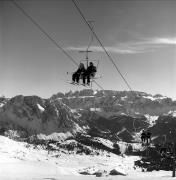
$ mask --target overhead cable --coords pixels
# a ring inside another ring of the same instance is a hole
[[[19,5],[15,0],[11,0],[16,7],[29,19],[30,19],[33,24],[46,36],[47,36],[47,38],[61,50],[77,67],[78,65],[78,63],[63,49],[65,48],[62,48],[60,44],[54,40],[55,39],[51,37],[49,33],[48,33],[43,29],[41,25],[39,25],[39,23],[33,19],[33,17],[28,14],[22,7],[22,6]]]

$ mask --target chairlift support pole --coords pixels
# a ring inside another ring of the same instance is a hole
[[[173,149],[173,166],[172,177],[175,177],[175,171],[176,167],[175,160],[175,150],[176,144],[174,142]]]
[[[85,62],[86,60],[87,67],[88,69],[89,62],[89,58],[88,53],[93,52],[91,51],[87,49],[88,50],[83,51],[85,50],[81,51],[78,52],[82,53],[86,53],[86,55]]]
[[[86,58],[85,59],[87,66],[88,69],[89,61],[88,53],[93,52],[89,50],[89,48],[93,40],[93,35],[91,32],[91,41],[90,41],[86,50],[80,51],[78,52],[85,53],[86,53]],[[89,20],[87,21],[91,27],[92,31],[94,27],[93,25],[94,21],[93,20]]]

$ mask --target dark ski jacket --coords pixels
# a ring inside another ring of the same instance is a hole
[[[146,134],[147,133],[143,132],[142,131],[141,138],[146,138]]]
[[[97,72],[97,71],[96,67],[92,65],[93,66],[89,66],[86,71],[87,74],[93,74]]]
[[[84,68],[80,68],[75,72],[78,74],[82,74],[87,70]]]
[[[151,138],[151,132],[147,132],[146,135],[147,138]]]

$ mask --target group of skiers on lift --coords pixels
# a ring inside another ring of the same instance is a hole
[[[146,144],[144,143],[149,144],[151,143],[151,135],[152,135],[150,131],[148,129],[147,131],[143,130],[141,134],[141,139],[143,144]]]
[[[94,74],[98,71],[97,70],[93,63],[91,62],[90,62],[88,67],[86,68],[88,69],[85,68],[83,63],[80,63],[78,68],[76,72],[73,73],[72,78],[72,83],[78,83],[79,85],[79,80],[82,79],[83,79],[83,85],[90,85],[90,79],[96,75]],[[87,79],[87,83],[86,81]]]

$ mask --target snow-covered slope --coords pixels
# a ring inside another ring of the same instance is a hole
[[[59,161],[57,158],[52,158],[52,155],[48,154],[48,151],[44,150],[42,147],[38,146],[29,145],[29,144],[21,142],[17,142],[7,138],[7,137],[0,136],[0,160],[1,158],[0,165],[0,178],[1,180],[10,179],[28,179],[50,177],[56,177],[62,175],[78,175],[78,172],[76,172],[75,168],[71,167],[64,166],[64,160],[66,163],[67,159],[63,158],[60,163],[60,166],[57,165]]]
[[[134,161],[140,158],[137,157],[129,156],[118,156],[110,153],[102,152],[97,156],[91,155],[66,154],[60,151],[49,151],[45,150],[42,146],[38,146],[30,145],[26,143],[22,142],[18,142],[11,140],[6,137],[0,136],[0,179],[3,180],[42,180],[46,179],[51,180],[67,180],[71,179],[76,180],[93,180],[98,178],[95,175],[102,175],[101,179],[104,180],[110,179],[114,180],[118,178],[120,180],[142,180],[150,178],[157,180],[161,178],[165,180],[165,179],[169,180],[171,176],[171,172],[167,171],[167,172],[162,171],[154,172],[141,172],[141,169],[134,169]],[[116,176],[110,175],[110,172],[115,172],[126,174],[126,176]],[[94,177],[89,175],[86,176],[79,173],[86,174],[94,174]]]
[[[159,116],[151,116],[148,114],[147,114],[144,116],[148,119],[147,120],[151,127],[154,125],[155,125],[156,121],[157,121]]]

